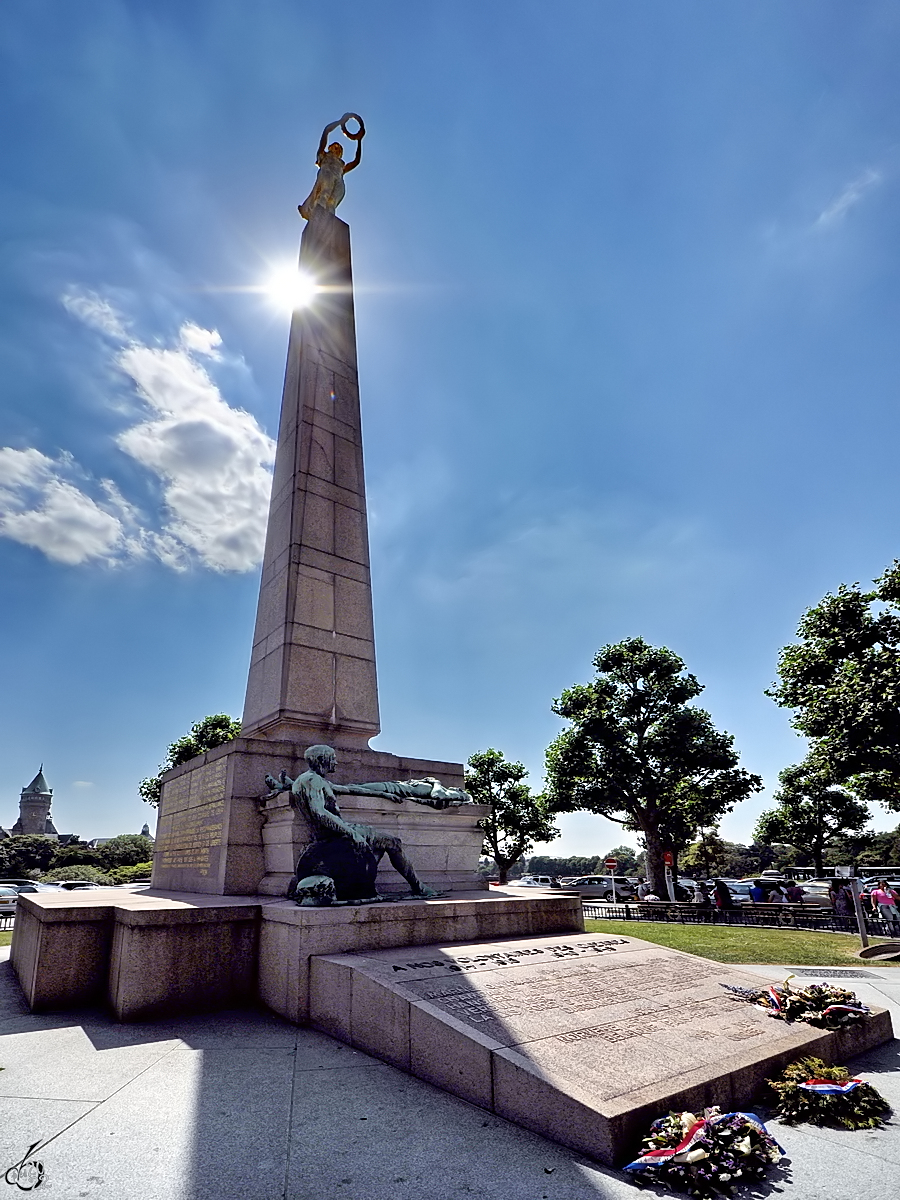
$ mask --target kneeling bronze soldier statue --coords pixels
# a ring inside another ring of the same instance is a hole
[[[345,822],[336,801],[337,793],[388,797],[399,804],[404,798],[439,809],[471,803],[470,795],[462,790],[445,788],[435,779],[341,785],[332,783],[326,778],[336,770],[335,750],[319,744],[304,751],[308,769],[293,781],[282,771],[278,780],[267,774],[266,782],[271,789],[266,799],[289,790],[292,804],[302,813],[316,839],[301,855],[287,895],[301,905],[357,904],[386,899],[376,893],[375,878],[381,858],[386,854],[393,866],[409,883],[412,896],[428,898],[439,894],[420,882],[399,838],[366,825]]]

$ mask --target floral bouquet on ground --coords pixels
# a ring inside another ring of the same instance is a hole
[[[789,1125],[805,1122],[820,1125],[834,1123],[849,1129],[877,1128],[893,1110],[876,1089],[866,1082],[851,1077],[844,1066],[828,1067],[820,1058],[806,1057],[795,1061],[786,1068],[779,1080],[767,1080],[769,1087],[776,1093],[778,1102],[773,1114]]]
[[[863,1020],[870,1015],[870,1009],[858,999],[853,992],[832,985],[815,983],[803,988],[791,988],[789,982],[793,976],[789,975],[781,985],[770,985],[757,988],[744,988],[721,984],[736,999],[756,1004],[773,1017],[790,1022],[800,1020],[818,1027],[834,1029]]]
[[[719,1107],[710,1107],[699,1116],[690,1112],[672,1113],[653,1122],[644,1143],[641,1155],[624,1169],[639,1185],[658,1184],[701,1197],[710,1197],[720,1192],[728,1192],[732,1186],[763,1177],[768,1167],[782,1158],[784,1152],[755,1115],[741,1112],[721,1113]]]

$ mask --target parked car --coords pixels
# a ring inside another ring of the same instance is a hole
[[[613,900],[633,900],[636,896],[636,890],[631,880],[624,876],[607,876],[583,876],[571,880],[570,886],[578,891],[584,899]]]
[[[728,888],[733,900],[736,905],[751,904],[749,892],[752,884],[744,880],[739,880],[727,878],[723,878],[722,881]],[[709,884],[711,896],[713,891],[712,880]]]
[[[561,885],[558,878],[547,875],[524,875],[520,879],[508,881],[508,886],[512,886],[559,889]]]
[[[10,886],[0,886],[0,918],[14,917],[15,916],[18,893],[14,887]]]
[[[900,880],[895,876],[871,876],[861,880],[861,890],[868,893],[880,884],[883,879],[893,889],[900,890]]]
[[[14,887],[19,894],[25,893],[54,892],[59,890],[59,885],[40,882],[28,882],[26,883],[5,883],[0,886],[7,886]]]
[[[103,886],[92,881],[82,880],[67,880],[59,882],[59,887],[65,890],[74,890],[95,889]]]
[[[805,905],[820,907],[830,907],[830,902],[828,894],[830,880],[798,880],[794,881],[804,892],[800,902]],[[747,904],[753,903],[749,894],[757,879],[760,880],[767,895],[776,882],[784,885],[784,878],[776,879],[772,876],[761,875],[734,881],[724,880],[736,901],[740,895],[742,903]]]

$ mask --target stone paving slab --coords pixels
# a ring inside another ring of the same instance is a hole
[[[23,1030],[15,1033],[6,1032],[2,1038],[2,1063],[4,1070],[0,1074],[0,1096],[24,1096],[95,1102],[106,1099],[120,1087],[123,1078],[133,1078],[152,1065],[178,1044],[177,1039],[149,1044],[133,1043],[99,1050],[84,1029],[68,1026],[32,1032]]]
[[[128,1034],[152,1043],[155,1030],[181,1042],[138,1078],[122,1072],[120,1090],[95,1105],[66,1100],[0,1096],[0,1166],[16,1160],[34,1139],[68,1129],[44,1151],[47,1200],[371,1200],[638,1200],[641,1194],[623,1175],[310,1029],[298,1028],[260,1011],[246,1010],[149,1026],[121,1026],[98,1012],[60,1014],[50,1026],[25,1012],[36,1041],[66,1025],[85,1031],[95,1056],[79,1054],[80,1067],[89,1075],[96,1060]],[[736,1192],[736,1200],[855,1200],[893,1196],[897,1189],[900,1128],[896,1120],[876,1135],[772,1126],[792,1160],[751,1191]],[[899,1042],[891,1042],[849,1063],[892,1099],[900,1091]],[[15,987],[0,960],[0,1018],[18,1007]],[[767,967],[759,970],[783,978],[787,968]],[[0,1024],[0,1067],[5,1062],[5,1040]],[[247,1052],[239,1051],[242,1029]],[[645,1195],[669,1197],[654,1189]]]

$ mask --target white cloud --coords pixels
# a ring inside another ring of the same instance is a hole
[[[69,312],[97,331],[117,341],[127,341],[129,334],[121,316],[106,300],[93,292],[74,289],[62,296],[62,303]]]
[[[78,469],[69,455],[53,460],[36,449],[0,448],[0,535],[37,548],[55,561],[76,565],[92,560],[113,563],[151,556],[175,570],[184,570],[193,560],[219,571],[247,571],[259,563],[263,549],[275,445],[248,412],[230,406],[196,356],[219,359],[220,334],[189,322],[181,326],[175,348],[157,348],[127,337],[125,322],[108,302],[92,293],[71,292],[62,299],[67,309],[89,326],[127,345],[116,350],[114,364],[130,379],[148,410],[145,418],[117,435],[116,445],[161,480],[164,508],[154,529],[111,480],[99,480],[95,499],[73,481]]]
[[[125,532],[122,522],[105,505],[96,502],[68,479],[76,471],[73,461],[66,454],[55,460],[32,448],[20,450],[3,446],[0,450],[0,535],[39,549],[54,561],[75,565],[94,559],[109,560],[116,557]]]
[[[815,228],[822,230],[833,226],[841,220],[851,208],[859,202],[870,188],[881,181],[882,177],[878,172],[868,169],[849,184],[830,205],[821,212],[814,224]]]
[[[86,788],[90,788],[94,786],[94,782],[90,781],[77,780],[72,782],[73,787],[81,789]]]
[[[16,511],[12,504],[0,516],[0,534],[23,544],[37,548],[52,560],[69,565],[77,565],[92,559],[111,560],[123,539],[124,531],[121,522],[75,486],[56,478],[51,478],[42,485],[38,506]],[[15,502],[21,493],[12,493]]]
[[[215,359],[222,358],[217,348],[221,345],[222,339],[218,332],[207,330],[193,323],[189,322],[182,325],[179,335],[179,340],[182,347],[189,352],[199,353]]]
[[[117,361],[153,412],[152,418],[125,431],[117,438],[118,446],[162,479],[169,518],[163,531],[197,554],[205,564],[217,570],[248,570],[259,562],[263,548],[275,445],[249,413],[229,406],[203,367],[194,361],[187,349],[166,350],[133,344],[121,352]],[[190,339],[214,347],[219,341],[217,334],[186,325],[181,332],[181,346]]]

